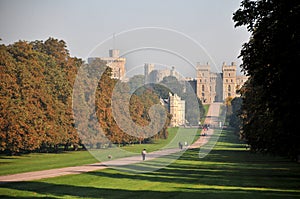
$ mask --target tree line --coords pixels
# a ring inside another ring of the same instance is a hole
[[[152,139],[167,138],[168,134],[167,130],[171,117],[168,113],[163,129],[157,134],[148,139],[128,135],[119,128],[113,117],[111,103],[112,91],[117,81],[111,78],[111,69],[106,67],[105,63],[100,61],[94,63],[104,71],[98,83],[95,96],[95,109],[98,122],[104,132],[100,135],[104,135],[108,140],[100,139],[98,134],[93,132],[95,124],[89,124],[88,129],[79,136],[76,127],[72,105],[73,88],[77,73],[79,68],[87,65],[82,59],[70,56],[65,42],[54,38],[50,38],[45,41],[19,41],[9,45],[0,45],[0,149],[1,153],[11,154],[24,153],[35,151],[41,152],[52,151],[56,151],[60,149],[67,150],[71,145],[75,151],[79,146],[88,147],[96,147],[100,148],[107,143],[122,145],[130,143],[135,143],[148,142]],[[148,89],[139,94],[133,94],[130,99],[130,112],[132,120],[137,124],[145,127],[150,122],[148,112],[150,107],[154,104],[159,103],[159,97],[150,89]],[[87,89],[85,93],[83,103],[88,103],[90,93]],[[129,84],[124,83],[124,87],[131,95]],[[84,143],[81,136],[89,136],[88,142]],[[87,78],[85,85],[89,83]]]
[[[297,109],[300,106],[297,92],[299,84],[297,69],[299,62],[300,53],[299,48],[300,44],[299,29],[300,24],[296,21],[300,16],[300,5],[299,1],[295,0],[286,1],[282,0],[261,0],[257,1],[247,0],[243,0],[239,9],[234,13],[233,18],[236,27],[241,26],[246,26],[251,35],[249,41],[243,45],[240,56],[243,61],[241,66],[243,70],[249,78],[241,91],[242,96],[240,100],[232,101],[234,109],[238,112],[238,117],[232,116],[232,125],[238,128],[243,139],[247,141],[252,151],[281,155],[300,160],[300,146],[299,144],[300,136],[298,128],[299,116]]]

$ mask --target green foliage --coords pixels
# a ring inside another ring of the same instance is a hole
[[[250,77],[241,92],[243,99],[241,119],[243,125],[241,133],[250,145],[252,150],[284,155],[295,158],[300,154],[300,144],[299,146],[300,135],[296,127],[299,120],[297,109],[300,102],[295,93],[299,84],[296,70],[299,62],[300,50],[299,52],[300,40],[299,33],[300,3],[296,0],[284,1],[286,0],[261,0],[257,1],[243,0],[241,4],[241,8],[236,11],[233,16],[233,20],[236,22],[235,26],[247,26],[248,31],[252,34],[250,40],[244,44],[240,55],[243,60],[242,69]]]
[[[196,95],[194,91],[190,86],[189,84],[185,85],[184,85],[179,81],[178,81],[176,77],[170,76],[166,77],[164,77],[164,79],[160,82],[156,84],[151,83],[139,88],[135,92],[135,94],[139,95],[147,90],[147,89],[152,91],[162,99],[168,99],[169,97],[169,93],[175,93],[179,96],[184,100],[186,101],[185,106],[185,115],[187,122],[188,120],[189,125],[198,125],[200,120],[204,117],[204,109],[203,105],[201,101]]]
[[[198,125],[202,118],[204,118],[205,114],[205,111],[203,105],[201,101],[196,95],[194,92],[187,92],[182,95],[182,99],[185,100],[186,104],[185,109],[185,115],[186,119],[189,123],[189,125]]]
[[[239,132],[241,127],[241,122],[242,122],[240,117],[242,102],[242,98],[238,97],[237,97],[233,99],[232,98],[231,105],[231,114],[229,116],[229,125],[234,128],[235,128],[235,130]]]
[[[166,78],[165,76],[161,82],[161,84],[167,86],[165,87],[169,88],[172,93],[176,93],[178,96],[182,96],[182,95],[184,92],[184,85],[179,82],[176,77],[172,76],[167,76]]]
[[[133,93],[138,89],[144,85],[144,79],[145,79],[144,75],[136,75],[132,77],[129,80],[128,85],[130,89],[130,93]]]

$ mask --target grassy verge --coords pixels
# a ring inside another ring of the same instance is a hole
[[[189,140],[198,138],[200,134],[196,129],[187,129],[169,128],[169,135],[168,139],[164,139],[156,140],[151,144],[141,144],[129,145],[124,147],[118,148],[105,149],[88,151],[80,151],[57,153],[59,154],[51,153],[35,153],[19,156],[6,156],[4,155],[0,156],[0,175],[4,175],[11,174],[34,171],[73,166],[77,166],[87,164],[98,162],[102,160],[106,160],[108,154],[113,155],[114,158],[118,158],[126,156],[135,155],[139,155],[142,150],[146,148],[148,152],[155,151],[164,148],[173,148],[178,146],[178,142],[187,139]],[[125,155],[120,153],[120,149],[125,152]],[[95,157],[99,159],[93,158]]]
[[[28,154],[20,156],[6,156],[4,155],[0,156],[0,175],[3,175],[34,171],[57,168],[81,165],[98,162],[88,151],[75,151],[73,152],[65,152],[57,154],[53,153],[36,153]]]
[[[209,107],[210,105],[209,104],[205,104],[204,106],[203,104],[204,111],[204,115],[206,116],[208,112]],[[203,124],[205,120],[205,117],[203,117],[201,119],[201,124]]]
[[[7,198],[13,198],[17,197],[30,198],[44,197],[53,198],[165,198],[239,198],[253,198],[257,199],[262,198],[300,198],[300,165],[283,158],[257,154],[253,154],[246,150],[245,145],[239,141],[236,135],[229,131],[223,131],[219,139],[217,144],[209,154],[203,158],[199,159],[199,150],[188,150],[177,160],[168,166],[152,172],[146,173],[128,173],[110,169],[101,170],[82,174],[65,176],[30,182],[2,184],[0,190],[0,196]],[[155,165],[155,161],[149,162],[149,166]]]
[[[155,150],[170,148],[174,148],[178,147],[178,143],[181,142],[187,141],[189,144],[192,143],[199,138],[200,134],[200,130],[199,129],[191,128],[179,128],[175,127],[173,128],[169,128],[168,130],[169,134],[168,139],[161,139],[157,140],[152,144],[146,144],[122,147],[123,149],[132,152],[139,153],[144,149],[142,148],[146,148],[148,152],[157,151]]]

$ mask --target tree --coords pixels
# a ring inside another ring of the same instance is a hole
[[[150,121],[149,111],[152,106],[156,104],[160,104],[160,97],[155,89],[158,84],[150,84],[140,88],[132,95],[131,100],[131,107],[133,108],[139,106],[139,111],[137,112],[133,110],[135,109],[131,109],[131,115],[135,118],[140,118],[133,120],[138,124],[144,126],[149,125]],[[167,113],[166,117],[166,121],[164,124],[163,128],[156,134],[151,138],[158,139],[165,139],[168,137],[168,133],[167,129],[170,124],[171,119],[171,115]],[[146,141],[150,141],[151,137],[150,139],[146,139]],[[137,101],[134,103],[133,99]],[[157,118],[161,118],[158,115]]]
[[[295,92],[299,84],[296,71],[299,61],[300,53],[299,48],[300,44],[299,27],[300,3],[298,0],[260,0],[256,1],[248,0],[243,0],[240,7],[233,15],[233,19],[236,27],[241,26],[246,26],[251,35],[250,40],[244,44],[240,54],[242,58],[243,62],[241,66],[249,78],[242,92],[243,103],[241,116],[242,124],[241,134],[247,141],[250,146],[252,151],[259,151],[288,156],[294,158],[300,154],[300,146],[298,142],[300,139],[300,135],[296,127],[299,120],[298,112],[295,110],[300,104]]]
[[[140,87],[142,87],[144,84],[145,76],[143,75],[136,75],[132,77],[129,80],[128,85],[130,89],[130,93],[132,93]]]
[[[40,41],[29,42],[25,41],[19,41],[7,46],[3,45],[0,46],[0,127],[0,151],[12,154],[28,152],[39,150],[58,149],[58,145],[65,145],[65,148],[72,144],[77,144],[79,141],[78,135],[74,127],[74,121],[72,111],[72,89],[77,69],[83,62],[79,59],[70,57],[64,41],[60,41],[50,38],[46,42]]]
[[[177,78],[173,76],[166,76],[168,77],[164,77],[163,79],[160,83],[169,89],[170,89],[172,93],[176,93],[178,96],[182,96],[182,95],[184,92],[184,85],[180,82],[179,82]]]
[[[234,97],[236,98],[233,98],[230,104],[231,108],[231,114],[229,116],[229,125],[234,128],[235,128],[236,131],[239,131],[241,126],[241,118],[239,117],[242,103],[242,98],[238,97]]]
[[[189,125],[198,125],[202,117],[204,117],[204,113],[205,111],[203,105],[201,101],[196,95],[194,92],[195,91],[189,91],[185,93],[184,93],[182,97],[183,100],[185,100],[185,115],[187,122],[188,120]]]

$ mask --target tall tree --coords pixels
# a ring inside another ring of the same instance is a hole
[[[300,155],[300,144],[299,146],[300,134],[296,127],[299,118],[296,107],[299,107],[300,101],[296,92],[299,84],[296,71],[298,66],[300,54],[299,48],[300,44],[299,28],[300,8],[300,2],[297,0],[284,1],[286,0],[260,0],[256,1],[248,0],[242,0],[241,7],[232,15],[236,26],[246,26],[251,35],[250,40],[244,44],[240,55],[243,60],[242,68],[249,78],[242,93],[243,100],[241,117],[243,121],[243,125],[241,132],[253,151],[261,151],[293,157]]]
[[[80,59],[70,57],[67,50],[64,42],[50,38],[47,42],[37,41],[33,42],[19,41],[7,46],[1,45],[0,50],[0,124],[0,151],[4,151],[11,154],[22,152],[29,152],[35,150],[53,147],[56,148],[60,145],[67,145],[78,143],[79,139],[74,127],[74,123],[72,113],[72,89],[77,69],[82,62]]]

